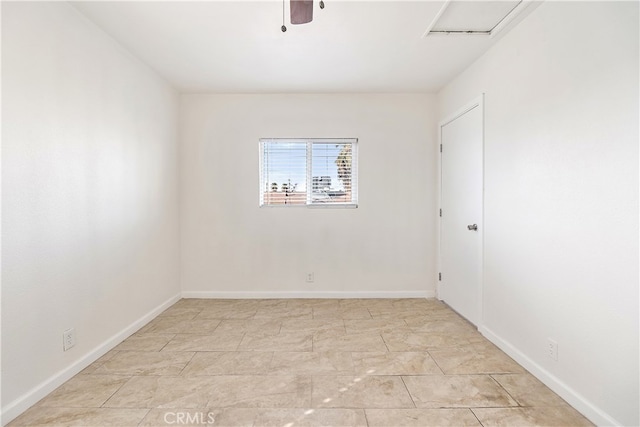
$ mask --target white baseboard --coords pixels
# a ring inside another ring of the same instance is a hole
[[[535,362],[507,341],[503,339],[491,330],[483,326],[478,329],[484,336],[526,369],[553,391],[561,397],[592,422],[599,426],[620,426],[624,424],[617,421],[602,410],[590,402],[562,381]]]
[[[142,327],[180,299],[180,294],[177,294],[155,308],[128,326],[99,345],[79,359],[71,365],[55,374],[35,387],[2,408],[2,425],[4,426],[54,390],[80,372],[89,365],[112,349],[122,341]]]
[[[248,291],[182,291],[182,298],[221,299],[306,299],[312,298],[323,299],[386,298],[431,298],[435,297],[435,291],[345,291],[292,291],[270,292]]]

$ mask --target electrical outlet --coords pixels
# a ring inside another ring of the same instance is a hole
[[[548,357],[555,361],[559,360],[558,359],[558,343],[555,341],[549,338],[548,340],[547,347],[547,353]]]
[[[75,328],[70,328],[72,329],[65,330],[63,333],[63,347],[64,351],[66,351],[73,347],[75,345],[76,341]]]
[[[306,276],[306,282],[309,283],[313,283],[314,281],[314,273],[312,272],[308,272]]]

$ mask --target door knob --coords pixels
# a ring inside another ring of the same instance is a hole
[[[477,224],[467,225],[468,230],[473,231],[477,231],[478,229],[478,228]]]

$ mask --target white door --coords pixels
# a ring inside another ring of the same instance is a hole
[[[478,325],[481,319],[482,254],[483,208],[483,107],[481,98],[447,121],[443,122],[440,127],[441,143],[441,206],[440,236],[440,281],[438,291],[439,298],[472,323]]]

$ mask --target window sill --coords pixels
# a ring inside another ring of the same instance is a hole
[[[325,204],[317,203],[315,204],[290,204],[264,205],[258,206],[261,208],[299,208],[322,209],[354,209],[358,208],[358,204],[353,203],[335,204]]]
[[[358,207],[358,204],[354,203],[333,204],[329,204],[315,203],[316,204],[311,204],[305,205],[306,207],[314,209],[354,209]]]

